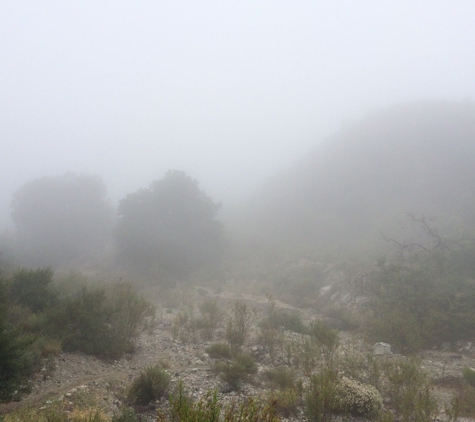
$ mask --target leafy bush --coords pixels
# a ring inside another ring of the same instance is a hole
[[[317,345],[327,363],[331,363],[332,360],[337,348],[338,348],[339,342],[338,332],[329,328],[326,324],[321,321],[318,321],[311,324],[309,328],[309,333],[311,338]]]
[[[41,268],[43,269],[32,270],[22,269],[14,273],[10,288],[10,297],[12,301],[29,308],[35,313],[41,312],[57,303],[58,299],[57,294],[52,288],[53,276],[53,270],[50,268]]]
[[[374,297],[370,303],[370,313],[365,324],[373,340],[387,342],[396,346],[401,350],[411,352],[439,345],[444,342],[455,342],[461,340],[471,340],[475,334],[475,268],[471,262],[475,256],[475,246],[470,244],[458,246],[452,250],[437,250],[427,254],[416,254],[402,262],[390,264],[381,263],[375,270],[368,286],[368,292]]]
[[[348,414],[348,413],[354,416],[359,416],[371,419],[377,416],[379,411],[382,407],[383,399],[380,393],[373,387],[345,377],[344,377],[339,381],[336,393],[335,407],[334,411],[338,413]]]
[[[133,382],[128,392],[127,397],[129,402],[139,404],[147,404],[165,395],[168,389],[170,382],[170,375],[158,365],[146,367]]]
[[[224,343],[214,343],[204,350],[208,353],[211,358],[222,358],[226,359],[231,358],[231,350],[228,344]]]
[[[130,285],[121,283],[108,290],[106,296],[106,290],[102,289],[94,290],[88,290],[85,286],[77,296],[64,299],[59,306],[48,311],[48,332],[52,337],[56,336],[62,340],[64,349],[72,351],[76,350],[106,358],[112,358],[119,357],[125,353],[133,350],[133,341],[141,329],[146,326],[146,318],[154,316],[154,309],[152,305],[136,294]]]
[[[2,279],[0,282],[0,401],[6,401],[11,399],[14,391],[20,389],[22,381],[31,373],[34,368],[29,364],[30,346],[34,341],[34,337],[27,335],[23,335],[21,331],[7,322],[7,302],[6,287]]]
[[[462,374],[464,378],[469,384],[471,387],[475,387],[475,370],[474,370],[471,368],[466,367],[464,368],[463,369]]]
[[[232,362],[226,363],[219,363],[215,365],[215,371],[218,372],[222,380],[233,390],[239,390],[242,383],[250,380],[250,375],[257,373],[257,367],[254,360],[250,355],[244,354],[239,354]]]
[[[263,375],[266,380],[270,382],[272,386],[283,390],[285,389],[294,388],[296,379],[295,372],[291,369],[284,366],[279,366],[278,368],[265,371]]]
[[[300,403],[300,395],[295,388],[288,388],[281,390],[272,392],[269,398],[269,400],[275,407],[277,413],[287,418],[293,415],[296,415],[299,403]]]
[[[318,374],[311,377],[309,386],[304,396],[305,408],[308,420],[312,422],[328,422],[334,419],[334,415],[337,408],[338,374],[333,368],[325,368]]]

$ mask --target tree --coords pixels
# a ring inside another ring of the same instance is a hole
[[[44,177],[28,182],[14,194],[12,204],[12,217],[17,229],[17,235],[20,247],[30,265],[56,265],[80,260],[102,249],[110,239],[113,222],[113,210],[106,198],[106,188],[100,177],[67,173],[57,177]]]
[[[119,218],[116,234],[119,262],[128,269],[150,275],[160,273],[170,275],[184,275],[202,265],[215,260],[222,248],[224,241],[223,226],[215,218],[220,206],[199,189],[198,182],[181,171],[174,170],[166,173],[165,178],[153,182],[149,189],[141,189],[120,201],[118,210]]]

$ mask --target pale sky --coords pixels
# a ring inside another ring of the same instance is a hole
[[[344,123],[391,104],[424,99],[475,100],[475,1],[412,0],[408,1],[363,0],[181,1],[0,0],[0,230],[9,224],[11,194],[27,181],[46,175],[55,176],[69,171],[101,175],[114,201],[163,177],[167,169],[180,169],[199,180],[201,188],[226,207],[235,204],[274,173],[286,167]]]

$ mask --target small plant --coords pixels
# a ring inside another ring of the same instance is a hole
[[[278,367],[278,368],[265,371],[263,375],[266,380],[275,388],[278,388],[282,390],[288,389],[292,389],[295,385],[296,378],[295,373],[293,370],[283,366]]]
[[[299,404],[301,400],[300,394],[298,393],[297,389],[293,388],[289,388],[281,390],[272,392],[269,398],[269,401],[274,404],[276,410],[278,414],[288,418],[293,415],[296,415]]]
[[[375,418],[382,407],[383,399],[380,393],[372,386],[344,377],[339,381],[336,393],[335,408],[335,412],[345,414],[350,414],[353,416],[358,416],[370,419]]]
[[[463,378],[468,382],[471,387],[475,387],[475,370],[471,368],[465,367],[462,372]]]
[[[216,300],[214,299],[207,299],[202,303],[200,307],[200,311],[202,316],[203,324],[203,334],[205,339],[209,339],[212,338],[213,332],[217,327],[219,323],[221,316],[222,312]]]
[[[331,363],[333,361],[333,357],[339,344],[338,332],[329,328],[326,324],[321,321],[316,322],[311,324],[309,331],[311,339],[316,343],[324,358],[327,363]]]
[[[227,359],[231,358],[231,349],[228,344],[224,343],[215,343],[206,348],[205,350],[211,358],[220,358]]]
[[[219,374],[222,380],[228,385],[231,390],[240,390],[242,383],[250,380],[250,376],[257,372],[257,367],[253,359],[250,355],[240,354],[231,362],[227,363],[219,363],[215,365],[215,369]]]
[[[337,399],[338,385],[339,383],[337,373],[334,369],[325,368],[318,374],[311,377],[309,386],[304,396],[305,406],[307,417],[310,422],[328,422],[333,420],[335,416],[335,411],[337,408]]]
[[[170,375],[158,365],[146,367],[145,369],[133,382],[128,392],[127,397],[129,402],[137,404],[147,404],[165,395],[168,389],[170,381]]]
[[[226,338],[233,352],[236,353],[240,351],[246,340],[250,326],[251,318],[251,314],[246,304],[240,301],[236,301],[233,308],[232,316],[229,318],[226,330]]]

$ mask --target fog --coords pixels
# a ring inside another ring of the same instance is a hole
[[[475,98],[475,68],[473,19],[475,3],[468,1],[359,2],[341,1],[324,2],[250,1],[228,2],[143,1],[139,2],[51,1],[4,1],[0,2],[0,181],[0,229],[11,227],[10,204],[13,193],[31,179],[70,172],[101,175],[114,202],[162,177],[168,169],[180,169],[191,175],[213,199],[223,203],[222,213],[239,203],[274,174],[287,167],[344,124],[386,106],[419,99],[461,100]]]

